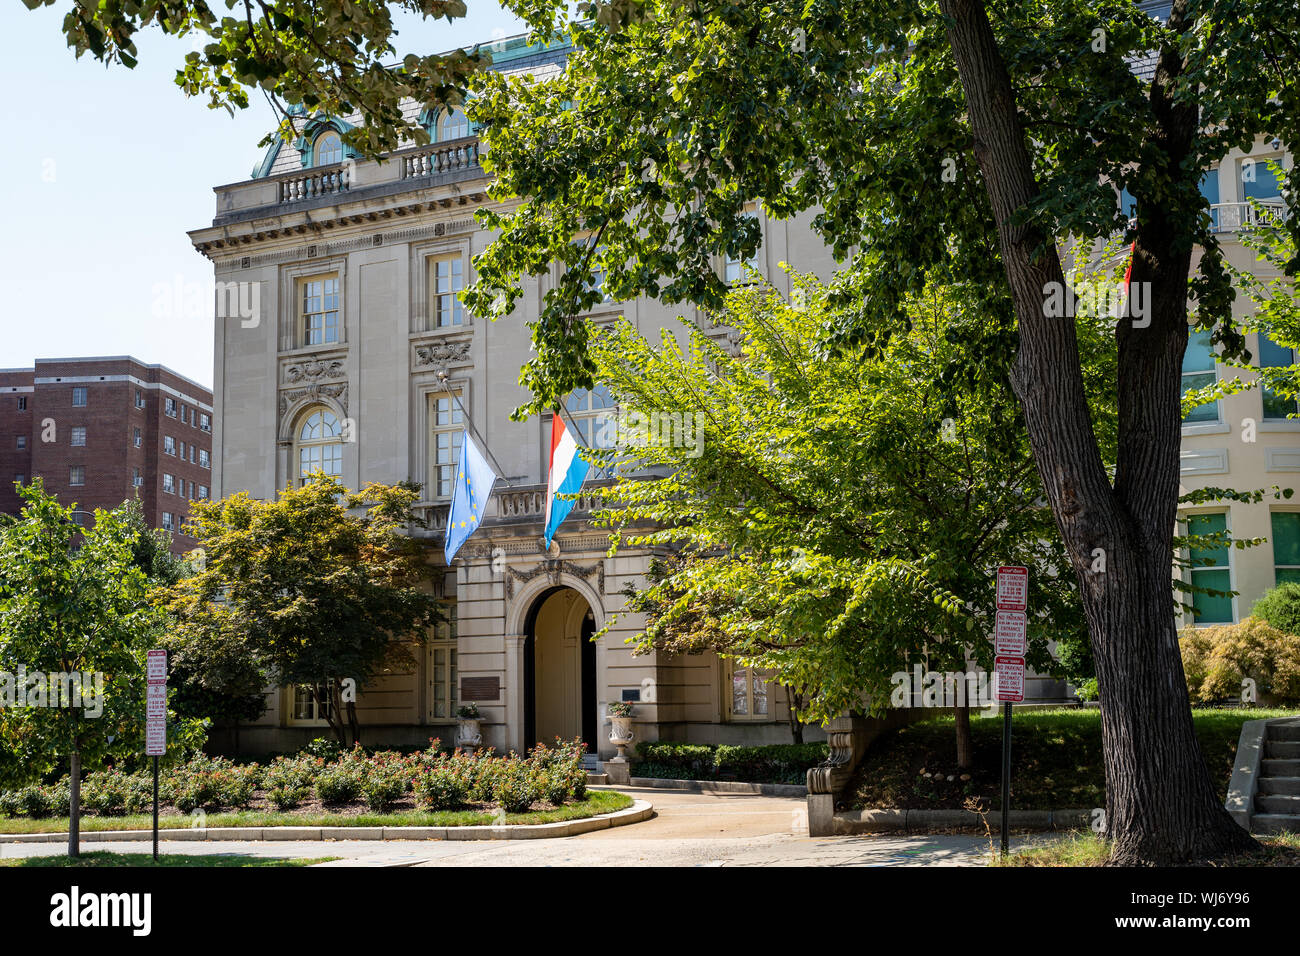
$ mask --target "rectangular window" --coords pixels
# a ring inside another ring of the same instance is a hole
[[[183,441],[179,441],[179,457],[184,461],[186,457],[186,443]]]
[[[189,460],[192,464],[196,461],[196,447],[191,443],[189,450]]]
[[[142,447],[142,430],[138,427],[133,428],[133,441],[134,447],[138,448]]]
[[[164,436],[164,453],[168,455],[175,456],[176,454],[176,444],[175,439],[171,436]]]
[[[166,416],[175,418],[177,415],[177,404],[175,400],[171,398],[165,398],[164,409]]]
[[[76,447],[84,447],[86,444],[86,437],[87,431],[85,426],[72,426],[70,433],[70,445]]]
[[[1259,335],[1259,364],[1261,368],[1289,367],[1297,363],[1294,350],[1276,343],[1262,331]],[[1268,420],[1284,420],[1298,413],[1297,403],[1294,398],[1289,398],[1272,389],[1264,387],[1262,391],[1263,419]]]
[[[199,485],[198,492],[198,498],[201,500],[207,500],[209,497],[209,490],[207,486],[203,485]]]
[[[140,468],[137,467],[133,469],[133,487],[143,487],[143,479]]]
[[[199,465],[205,469],[210,467],[210,461],[209,452],[203,449],[199,454]]]
[[[315,686],[314,691],[312,685],[294,685],[292,689],[293,697],[291,712],[293,721],[316,722],[325,722],[329,709],[328,684],[322,683]]]
[[[456,467],[459,461],[460,450],[464,426],[460,404],[444,393],[430,396],[431,438],[430,448],[431,464],[430,484],[434,497],[440,499],[451,498]]]
[[[20,485],[26,485],[26,475],[19,473],[14,476],[14,483]]]
[[[1190,572],[1192,584],[1222,592],[1231,592],[1231,548],[1228,543],[1209,545],[1189,548],[1192,565]],[[1195,611],[1194,622],[1198,624],[1233,623],[1233,604],[1231,596],[1196,593],[1191,597]],[[1190,535],[1205,535],[1227,531],[1227,513],[1190,514],[1187,518],[1187,530]]]
[[[301,297],[301,325],[302,341],[305,346],[339,342],[339,281],[337,276],[324,276],[305,280],[300,283]]]
[[[1210,339],[1211,332],[1207,330],[1192,330],[1189,335],[1189,339],[1183,359],[1182,368],[1182,391],[1184,395],[1190,391],[1202,388],[1216,382],[1215,357]],[[1211,422],[1219,422],[1219,409],[1217,401],[1210,401],[1191,410],[1183,417],[1184,424]]]
[[[163,491],[167,493],[175,493],[175,479],[173,475],[169,474],[163,474]]]
[[[72,486],[82,486],[85,482],[85,466],[71,466],[69,473],[69,484]]]
[[[211,425],[210,416],[205,413],[200,415],[200,430],[207,432],[211,430]]]
[[[181,422],[185,424],[189,424],[189,410],[187,406],[181,405]]]
[[[750,270],[758,270],[760,262],[759,253],[761,246],[761,236],[760,245],[751,257],[747,258],[733,257],[729,255],[725,258],[724,277],[725,281],[730,284],[748,281],[752,281],[752,275]],[[758,221],[757,208],[751,205],[746,208],[743,215],[748,218]]]
[[[162,527],[164,530],[171,531],[175,529],[175,522],[173,514],[169,512],[162,512]]]
[[[729,707],[729,716],[734,719],[764,720],[769,717],[768,683],[765,678],[753,668],[732,665],[729,669],[730,690]]]
[[[1219,211],[1214,207],[1220,203],[1219,176],[1218,168],[1206,170],[1201,179],[1200,192],[1210,206],[1210,212],[1213,230],[1217,231],[1219,227]]]
[[[72,391],[72,405],[75,407],[83,407],[87,406],[88,396],[88,389],[85,387],[74,387]]]
[[[1247,157],[1240,161],[1239,170],[1242,202],[1250,199],[1265,200],[1276,200],[1280,198],[1281,192],[1279,181],[1267,164],[1271,158],[1278,162],[1279,157]]]
[[[19,411],[23,411],[27,409],[27,399],[24,395],[17,398],[17,407]]]
[[[1275,583],[1300,582],[1300,512],[1272,512],[1271,517],[1271,539],[1275,570]]]
[[[444,621],[435,626],[430,644],[429,657],[430,716],[435,719],[449,719],[455,716],[458,676],[457,629],[457,603],[453,601],[440,602],[440,607],[445,617]]]
[[[145,406],[145,400],[143,392],[140,390],[136,390],[135,395],[135,407],[142,410]]]
[[[16,436],[16,445],[17,449],[25,449],[27,446],[27,436],[21,435]]]
[[[463,308],[457,294],[464,288],[464,259],[460,253],[454,253],[430,258],[429,281],[430,285],[431,325],[435,328],[444,328],[463,324]]]

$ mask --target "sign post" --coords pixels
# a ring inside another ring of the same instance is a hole
[[[151,649],[147,655],[146,738],[146,755],[152,757],[153,768],[153,808],[152,812],[153,846],[153,859],[158,860],[159,800],[159,757],[165,754],[166,744],[167,655],[164,649]]]
[[[1009,811],[1010,795],[1012,703],[1023,701],[1024,673],[1024,658],[1027,640],[1027,615],[1028,569],[1018,566],[1003,566],[998,568],[996,589],[995,662],[997,677],[997,699],[1003,703],[1003,725],[1001,795],[1001,854],[1004,859],[1009,851]]]

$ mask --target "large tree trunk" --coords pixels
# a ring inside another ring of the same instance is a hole
[[[79,750],[74,746],[70,755],[70,814],[68,840],[68,856],[72,858],[79,857],[80,790],[81,778],[81,764]]]
[[[1063,289],[1064,275],[1053,237],[1032,226],[1013,224],[1013,215],[1038,193],[1012,86],[981,0],[940,0],[966,99],[976,154],[997,222],[999,245],[1015,308],[1020,345],[1011,380],[1023,407],[1030,440],[1055,518],[1078,577],[1096,663],[1101,700],[1108,825],[1114,863],[1175,864],[1254,845],[1217,799],[1194,733],[1177,640],[1172,597],[1172,539],[1178,499],[1181,361],[1187,338],[1186,284],[1190,265],[1190,242],[1180,251],[1175,231],[1157,210],[1142,209],[1132,275],[1133,283],[1149,282],[1153,307],[1149,326],[1138,330],[1123,322],[1119,334],[1119,456],[1113,489],[1093,434],[1080,368],[1073,320],[1045,316],[1043,296],[1051,283]],[[1196,131],[1196,106],[1169,104],[1163,92],[1179,67],[1176,54],[1161,56],[1152,92],[1164,159],[1175,176]],[[1091,572],[1095,548],[1106,551],[1106,572]],[[1176,0],[1172,23],[1176,25],[1185,0]]]

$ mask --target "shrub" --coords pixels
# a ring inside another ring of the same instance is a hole
[[[361,778],[352,767],[335,765],[325,769],[316,779],[315,784],[316,794],[323,804],[334,806],[352,803],[361,794]]]
[[[361,785],[361,789],[368,807],[373,811],[383,811],[388,809],[406,793],[408,779],[403,767],[395,764],[380,764],[372,767],[366,775]]]
[[[1285,582],[1266,592],[1256,603],[1251,612],[1251,616],[1259,619],[1288,635],[1300,635],[1300,582]]]
[[[1251,679],[1261,695],[1282,706],[1291,706],[1300,703],[1300,636],[1288,634],[1255,617],[1249,617],[1238,624],[1186,629],[1180,637],[1180,645],[1189,694],[1194,701],[1210,702],[1227,698],[1241,700],[1244,680]]]
[[[265,770],[262,775],[263,784],[272,803],[280,810],[292,809],[300,804],[312,789],[315,779],[323,769],[324,761],[319,758],[300,757],[277,757]]]
[[[126,812],[126,787],[122,774],[112,769],[88,773],[81,782],[81,806],[86,812],[102,816],[118,816]]]
[[[506,813],[525,813],[539,797],[539,781],[536,767],[514,756],[496,761],[494,788],[493,797]]]
[[[335,738],[319,737],[312,740],[302,748],[301,753],[309,757],[322,759],[327,763],[332,763],[338,760],[344,752],[341,744]]]
[[[17,792],[17,798],[16,802],[20,813],[32,818],[43,818],[55,815],[55,806],[51,794],[43,787],[34,785],[23,788]]]
[[[702,745],[665,742],[642,742],[637,745],[637,775],[677,779],[735,779],[752,782],[803,783],[808,769],[827,759],[828,749],[825,743],[794,744],[747,747]]]
[[[18,791],[4,791],[0,793],[0,815],[10,817],[14,817],[20,815],[20,807],[18,797]]]
[[[413,788],[418,804],[433,810],[452,810],[464,806],[469,796],[471,780],[463,759],[447,758],[435,765],[418,772],[413,783]]]
[[[1099,700],[1099,692],[1098,681],[1096,677],[1091,677],[1081,682],[1077,688],[1077,696],[1084,701],[1094,701]]]

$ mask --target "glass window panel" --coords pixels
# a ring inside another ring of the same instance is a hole
[[[1229,623],[1233,620],[1231,596],[1220,597],[1197,593],[1193,597],[1193,606],[1197,612],[1195,619],[1197,624]],[[1230,572],[1226,570],[1201,570],[1194,573],[1194,580],[1197,585],[1207,587],[1226,592],[1230,590]]]
[[[1194,535],[1204,535],[1226,531],[1226,514],[1222,513],[1190,515],[1187,520],[1188,533]],[[1200,567],[1226,567],[1229,563],[1229,549],[1226,544],[1218,547],[1191,547],[1190,552],[1193,561],[1207,561]]]
[[[733,714],[743,716],[749,714],[748,703],[748,675],[744,669],[734,671],[732,677],[732,689],[733,697],[732,710]]]
[[[1254,160],[1253,164],[1245,160],[1240,163],[1240,174],[1243,199],[1275,199],[1280,197],[1280,187],[1277,178],[1267,164],[1266,160],[1262,158]]]
[[[753,697],[754,705],[753,710],[755,715],[767,715],[768,709],[767,682],[754,673],[753,680]]]
[[[1272,512],[1271,517],[1271,538],[1275,565],[1300,567],[1300,512]]]

